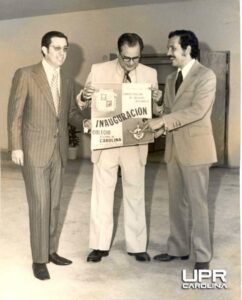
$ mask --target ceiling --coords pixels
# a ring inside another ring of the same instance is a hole
[[[126,6],[138,5],[159,3],[176,2],[189,1],[187,0],[125,0],[0,0],[0,20],[4,20],[37,16],[44,15],[64,13],[77,11],[110,8]]]

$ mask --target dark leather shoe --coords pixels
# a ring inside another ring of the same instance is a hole
[[[128,255],[133,256],[135,256],[135,259],[138,261],[143,261],[141,262],[146,261],[150,261],[150,257],[148,253],[146,252],[136,253],[132,253],[128,252]]]
[[[72,261],[60,256],[57,253],[53,253],[49,255],[49,261],[57,265],[68,265],[72,263]]]
[[[162,254],[161,254],[154,256],[154,260],[165,262],[168,262],[172,260],[177,259],[185,260],[189,259],[189,255],[183,256],[172,256],[166,253]]]
[[[95,262],[100,262],[103,256],[104,257],[105,257],[109,255],[109,251],[98,250],[94,249],[91,253],[90,252],[87,258],[87,261],[90,262],[90,261]]]
[[[194,270],[200,270],[204,269],[208,270],[209,268],[209,262],[196,262],[194,266]]]
[[[33,271],[34,275],[37,279],[44,280],[50,279],[50,276],[47,268],[45,263],[33,263],[32,266]]]

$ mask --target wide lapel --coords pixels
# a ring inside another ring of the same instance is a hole
[[[113,71],[114,71],[112,75],[113,79],[112,79],[114,83],[123,83],[124,77],[124,71],[122,67],[120,65],[118,60],[117,58],[114,62],[114,66]]]
[[[147,78],[147,76],[145,76],[145,72],[144,67],[142,64],[138,64],[138,66],[131,72],[135,72],[134,75],[135,79],[136,77],[136,82],[139,83],[144,83],[148,82],[149,84],[149,80],[146,80],[149,79],[149,77]]]
[[[33,78],[40,89],[44,97],[49,104],[55,115],[56,115],[56,111],[55,109],[51,91],[44,69],[42,65],[42,63],[38,63],[33,70]]]
[[[199,62],[197,61],[195,61],[191,69],[180,86],[178,90],[176,95],[175,96],[175,100],[176,102],[178,98],[179,100],[179,98],[191,83],[191,80],[194,75],[196,75],[197,70],[199,67]]]
[[[60,94],[59,111],[59,117],[63,111],[63,106],[64,108],[65,101],[67,98],[67,80],[65,76],[61,70],[60,71]]]
[[[141,69],[141,65],[139,64],[136,68],[135,70],[136,74],[135,73],[136,78],[136,82],[138,83],[142,83],[143,81],[142,75],[143,73]]]
[[[171,103],[168,105],[171,105],[172,106],[175,101],[176,96],[175,93],[175,84],[177,72],[173,72],[170,76],[167,81],[168,89],[168,90],[170,94]]]

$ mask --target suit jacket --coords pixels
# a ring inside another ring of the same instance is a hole
[[[122,83],[123,81],[124,72],[120,66],[117,59],[102,63],[92,65],[91,71],[87,79],[86,84],[91,83],[89,84],[98,83]],[[158,87],[157,77],[157,73],[155,69],[151,68],[139,63],[137,67],[134,72],[136,73],[136,83],[151,83],[153,86]],[[142,164],[145,164],[147,159],[148,147],[147,145],[139,145],[140,161],[141,159]],[[98,162],[100,155],[101,151],[105,150],[93,150],[91,159],[94,163]]]
[[[215,99],[216,85],[216,77],[213,71],[200,64],[197,60],[195,62],[191,69],[185,78],[176,95],[175,94],[175,84],[177,72],[174,72],[167,77],[164,100],[164,109],[165,113],[164,118],[165,123],[168,130],[166,138],[165,161],[170,162],[172,147],[174,142],[179,161],[184,165],[192,165],[209,164],[217,161],[216,151],[211,122],[211,115],[213,104]]]
[[[22,149],[24,153],[24,163],[39,167],[46,166],[51,157],[58,137],[60,148],[60,153],[64,166],[67,160],[68,138],[68,120],[82,123],[83,118],[78,108],[75,103],[75,94],[73,82],[60,71],[60,101],[59,114],[57,117],[54,105],[51,90],[42,63],[22,68],[17,70],[14,76],[10,93],[8,117],[9,145],[10,150]]]

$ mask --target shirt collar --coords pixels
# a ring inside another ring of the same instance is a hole
[[[53,74],[56,70],[59,76],[60,70],[60,68],[59,67],[55,69],[56,68],[53,68],[43,57],[42,64],[43,66],[48,78],[51,77],[52,77]]]
[[[194,63],[195,63],[195,59],[192,59],[189,63],[185,65],[182,69],[178,68],[177,75],[179,71],[182,71],[183,81],[191,69]]]

